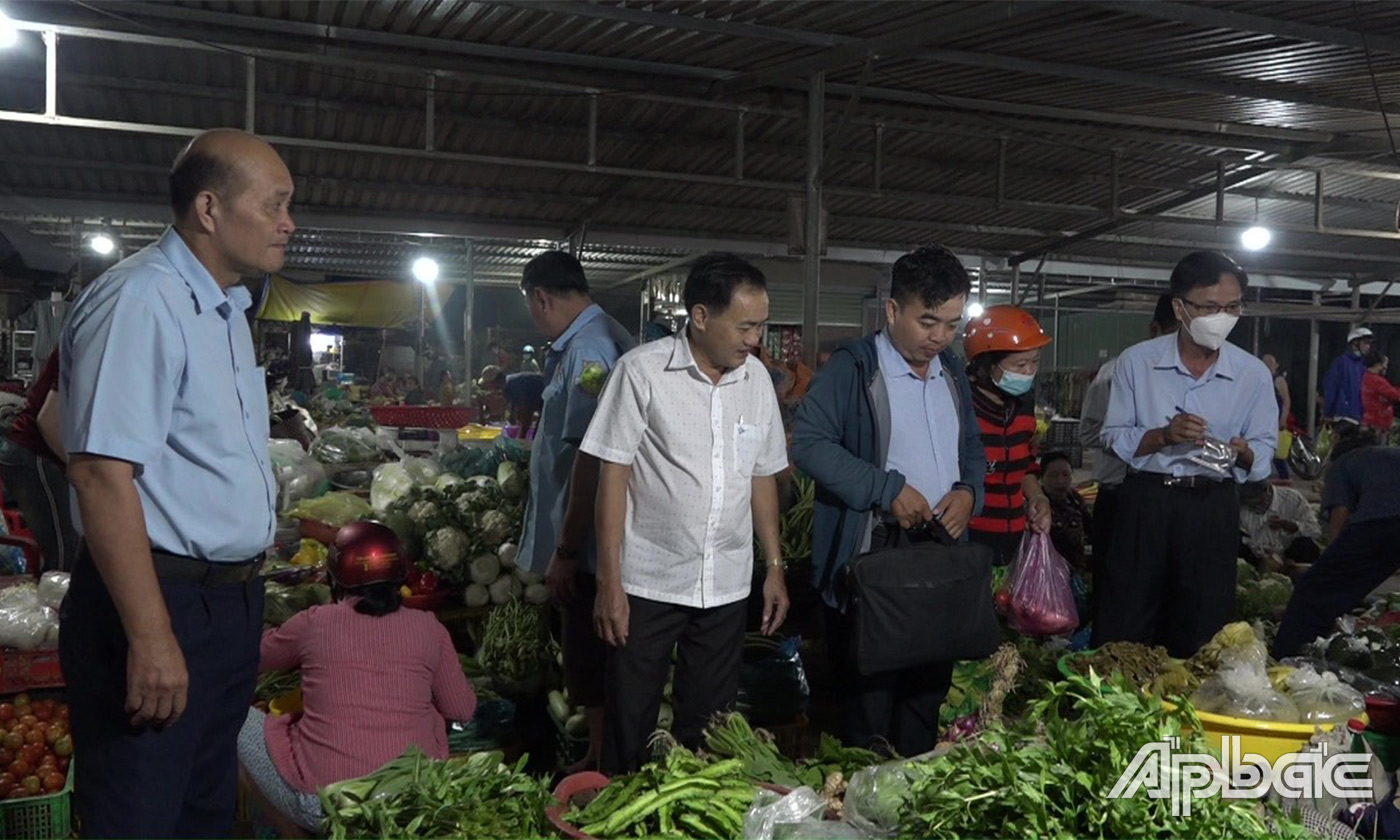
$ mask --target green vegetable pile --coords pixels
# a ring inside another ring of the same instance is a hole
[[[540,684],[550,672],[554,657],[554,645],[543,607],[512,600],[492,611],[487,619],[478,656],[481,667],[491,676],[498,689],[505,691],[525,692]]]
[[[499,752],[485,752],[439,762],[429,758],[415,747],[368,776],[329,785],[319,793],[326,816],[321,833],[332,840],[348,838],[489,838],[496,840],[543,837],[548,831],[543,810],[554,801],[542,782],[523,773],[524,759],[512,767],[502,764]]]
[[[302,678],[299,670],[269,670],[259,674],[255,688],[255,701],[262,702],[268,702],[276,698],[300,688],[302,684]]]
[[[1186,704],[1171,712],[1124,681],[1108,682],[1096,675],[1074,677],[1049,687],[1047,696],[1033,704],[1026,718],[1009,726],[995,725],[937,758],[903,765],[910,787],[899,809],[901,837],[954,838],[995,834],[1006,837],[1164,837],[1300,838],[1309,836],[1302,826],[1281,815],[1274,806],[1258,807],[1253,801],[1216,798],[1194,801],[1190,817],[1171,815],[1171,800],[1149,798],[1144,791],[1132,799],[1109,799],[1106,795],[1142,745],[1170,736],[1181,737],[1180,752],[1211,752],[1194,711]]]
[[[1164,647],[1130,642],[1110,642],[1095,650],[1071,657],[1067,661],[1068,668],[1082,676],[1088,676],[1091,671],[1105,677],[1120,675],[1131,685],[1141,687],[1152,685],[1159,675],[1167,671],[1171,663],[1171,658]]]
[[[566,820],[585,834],[601,840],[624,837],[682,837],[694,840],[726,840],[743,836],[743,821],[756,795],[756,789],[746,777],[742,760],[730,759],[710,764],[681,748],[672,748],[662,761],[646,765],[638,773],[613,779],[592,802],[581,808],[576,806],[566,814]]]
[[[265,585],[264,608],[264,623],[273,626],[280,626],[297,613],[315,606],[329,604],[333,599],[330,587],[319,583],[302,583],[290,585],[269,581]]]
[[[780,525],[780,542],[784,560],[790,564],[809,562],[812,554],[811,540],[815,505],[815,481],[804,474],[794,470],[792,477],[793,492],[795,496],[795,501],[782,518]]]
[[[1274,621],[1280,618],[1292,595],[1293,583],[1289,577],[1275,572],[1257,573],[1247,562],[1237,561],[1237,580],[1235,594],[1235,612],[1238,619],[1246,621]]]

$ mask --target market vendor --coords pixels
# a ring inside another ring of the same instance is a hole
[[[1310,564],[1317,561],[1321,551],[1318,541],[1321,536],[1321,529],[1315,512],[1302,493],[1290,487],[1278,486],[1267,480],[1244,484],[1240,491],[1241,513],[1240,525],[1244,546],[1258,564],[1276,567],[1283,563]]]
[[[627,330],[592,301],[583,267],[575,257],[562,251],[548,251],[532,259],[523,270],[521,284],[533,322],[552,342],[545,366],[546,387],[530,465],[530,493],[518,563],[544,578],[554,602],[563,609],[562,643],[566,684],[573,702],[584,707],[589,727],[589,747],[583,758],[566,772],[596,769],[601,752],[606,648],[593,626],[593,609],[597,593],[597,560],[594,527],[599,467],[598,459],[577,453],[598,404],[603,385],[620,357],[637,344]]]
[[[1362,425],[1376,430],[1383,441],[1390,432],[1394,421],[1395,406],[1400,400],[1400,388],[1391,383],[1386,376],[1388,369],[1388,358],[1374,349],[1367,353],[1363,360],[1366,369],[1361,386]]]
[[[6,498],[18,506],[39,549],[44,571],[70,571],[78,549],[78,536],[72,520],[70,486],[64,474],[67,457],[62,443],[59,419],[59,349],[55,348],[26,394],[24,406],[14,420],[9,437],[0,446],[0,473]]]
[[[1052,341],[1027,311],[1011,305],[988,306],[982,315],[969,321],[964,342],[975,410],[988,463],[985,484],[985,502],[979,515],[970,522],[970,539],[994,549],[998,565],[1014,561],[1027,528],[1044,533],[1051,527],[1051,506],[1037,479],[1034,445],[1036,423],[1033,387],[1042,349]]]
[[[852,626],[846,570],[851,559],[870,549],[873,531],[884,532],[886,516],[909,528],[937,518],[954,536],[961,538],[981,501],[986,460],[963,362],[949,349],[957,335],[971,284],[958,257],[942,246],[927,246],[902,257],[894,263],[885,330],[839,348],[816,374],[796,415],[792,451],[797,467],[812,477],[819,488],[813,516],[813,581],[826,605],[829,654],[840,669],[846,691],[845,742],[866,748],[887,741],[901,755],[917,755],[937,744],[939,709],[951,684],[951,661],[861,677],[850,660]]]
[[[580,449],[601,460],[597,505],[598,594],[594,619],[600,636],[611,646],[607,667],[605,730],[600,768],[607,774],[634,770],[649,759],[648,739],[655,727],[673,649],[677,652],[673,697],[675,735],[682,744],[695,748],[711,715],[733,706],[737,697],[749,592],[754,575],[753,537],[757,534],[768,569],[763,585],[762,632],[772,634],[785,620],[788,604],[779,537],[779,511],[776,476],[787,467],[784,434],[770,376],[750,351],[760,342],[769,311],[765,277],[756,267],[733,255],[709,255],[694,262],[682,292],[690,323],[680,335],[643,344],[618,360]]]
[[[1232,618],[1234,604],[1235,560],[1239,543],[1239,483],[1268,479],[1277,442],[1277,412],[1271,377],[1261,360],[1225,340],[1240,317],[1248,275],[1231,259],[1218,252],[1195,252],[1182,259],[1172,272],[1170,290],[1180,331],[1130,347],[1118,358],[1103,433],[1104,440],[1131,468],[1123,484],[1109,555],[1095,578],[1094,646],[1115,640],[1164,645],[1174,657],[1190,657]]]
[[[1056,550],[1078,575],[1087,576],[1090,572],[1087,548],[1093,527],[1093,517],[1086,502],[1074,487],[1071,459],[1067,452],[1053,451],[1042,455],[1039,464],[1041,485],[1049,501],[1051,512],[1050,538]]]
[[[475,712],[476,698],[462,670],[448,632],[433,613],[401,607],[400,591],[410,568],[396,534],[385,525],[367,522],[348,525],[338,533],[329,567],[336,603],[303,610],[262,636],[259,670],[299,670],[302,678],[302,712],[272,717],[255,708],[248,709],[238,739],[238,760],[269,804],[303,828],[316,830],[323,816],[317,791],[330,784],[367,775],[415,745],[431,759],[448,758],[446,721],[469,721]]]
[[[253,299],[239,279],[279,271],[294,227],[288,210],[295,185],[273,147],[246,132],[218,129],[198,135],[177,158],[169,178],[174,224],[156,242],[109,269],[82,292],[64,325],[60,367],[61,426],[83,539],[61,614],[60,656],[71,706],[73,739],[78,746],[73,802],[85,837],[230,837],[237,787],[236,742],[256,680],[263,601],[261,559],[274,538],[276,490],[268,448],[268,398],[245,314]]]
[[[1271,650],[1275,659],[1299,654],[1306,644],[1333,631],[1335,620],[1362,603],[1366,596],[1400,569],[1400,554],[1394,549],[1400,542],[1400,447],[1380,446],[1375,431],[1350,425],[1339,427],[1322,493],[1322,509],[1329,522],[1329,543],[1319,559],[1297,581]]]
[[[533,428],[537,417],[543,406],[546,378],[543,373],[536,371],[524,371],[506,375],[501,385],[507,405],[507,421],[518,428],[520,439],[526,439]]]

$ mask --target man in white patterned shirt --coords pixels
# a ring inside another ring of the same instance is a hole
[[[673,648],[678,651],[673,689],[674,733],[683,745],[696,746],[708,718],[733,705],[737,695],[748,597],[753,577],[753,540],[756,533],[768,563],[763,592],[763,633],[772,634],[784,621],[789,606],[779,545],[779,509],[776,478],[788,465],[778,402],[767,371],[750,353],[760,342],[769,313],[765,279],[759,269],[732,255],[709,255],[694,263],[683,292],[690,320],[682,334],[645,344],[623,356],[610,376],[580,450],[601,459],[597,504],[598,593],[594,618],[600,636],[610,645],[601,769],[608,774],[634,770],[648,759],[647,737],[654,730]]]

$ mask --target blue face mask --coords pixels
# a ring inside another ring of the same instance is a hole
[[[1034,376],[1007,370],[1003,370],[1002,378],[997,384],[1002,391],[1009,395],[1019,397],[1029,392],[1033,386]]]

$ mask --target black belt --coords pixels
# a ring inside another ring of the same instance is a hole
[[[263,564],[262,558],[232,563],[213,562],[151,550],[156,577],[195,583],[205,587],[213,587],[245,583],[259,575]]]
[[[1148,482],[1170,488],[1183,489],[1191,489],[1215,487],[1221,485],[1223,480],[1200,475],[1192,476],[1177,476],[1153,472],[1137,471],[1129,472],[1129,478]]]

